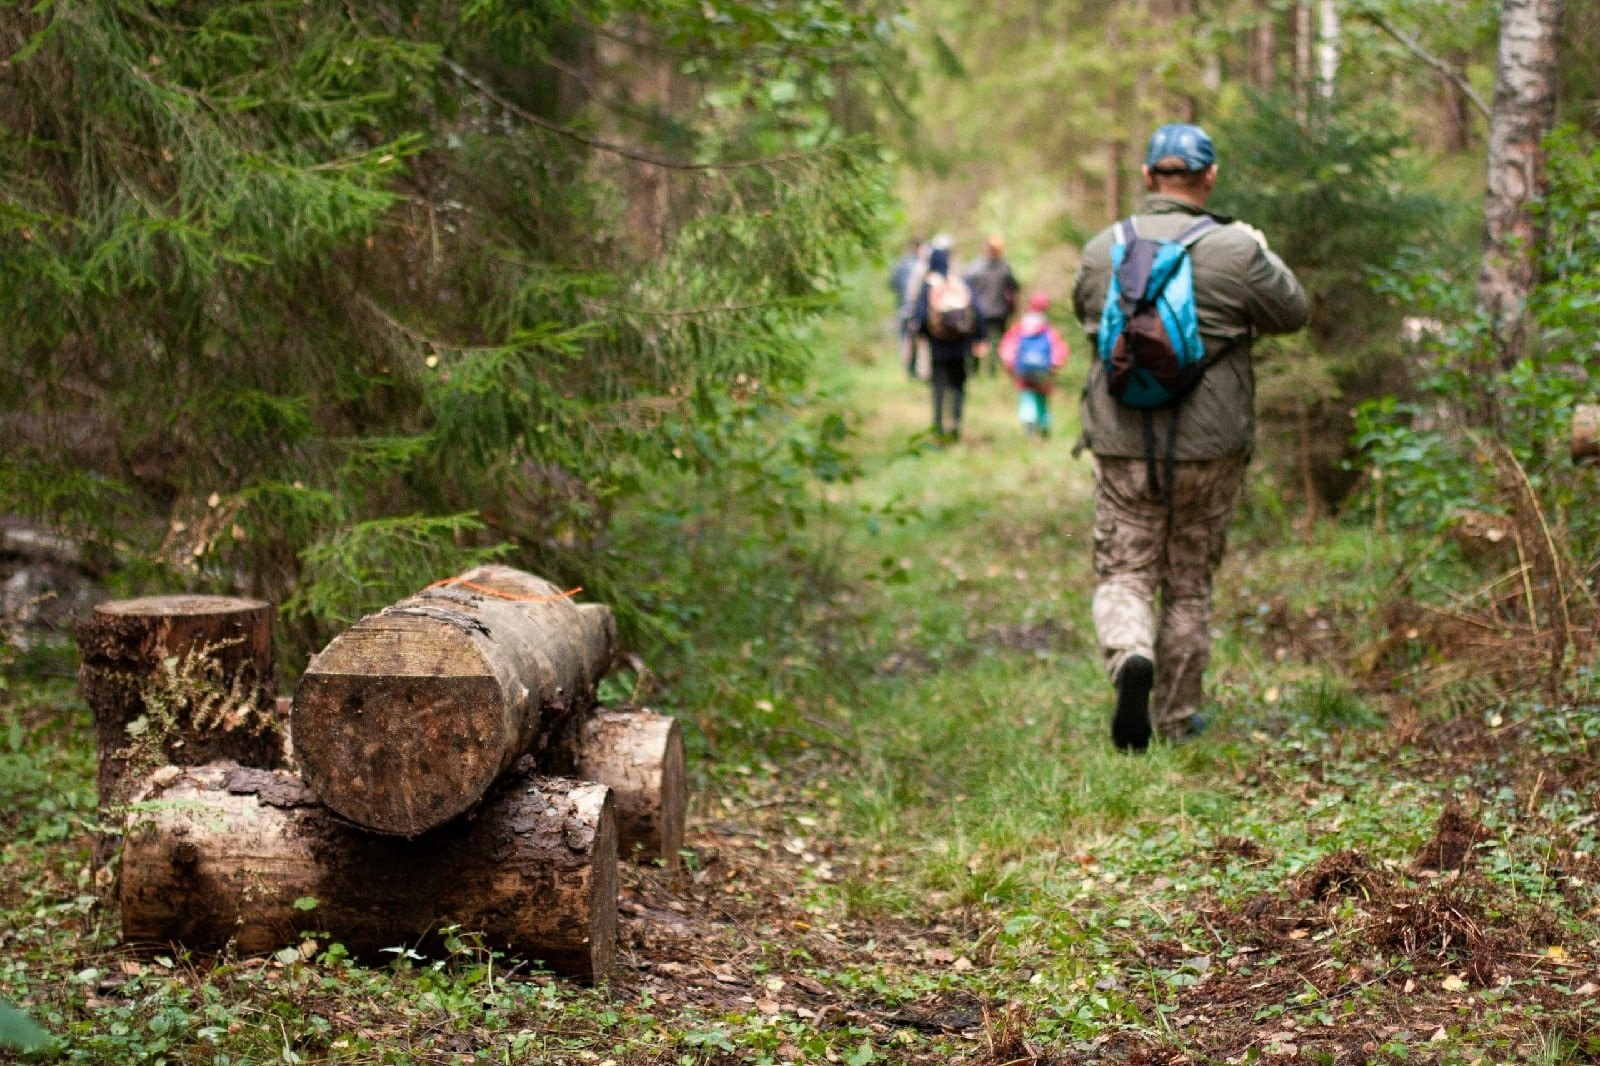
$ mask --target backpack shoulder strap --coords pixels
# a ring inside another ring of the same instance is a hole
[[[1118,222],[1114,228],[1114,240],[1116,244],[1130,245],[1138,238],[1134,218],[1130,217]]]
[[[1175,242],[1186,249],[1191,247],[1212,230],[1221,227],[1216,219],[1209,215],[1201,215],[1176,238]]]

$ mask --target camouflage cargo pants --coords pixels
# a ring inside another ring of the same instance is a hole
[[[1091,608],[1098,638],[1112,680],[1130,655],[1144,655],[1156,664],[1156,678],[1149,710],[1153,727],[1168,734],[1199,709],[1203,673],[1209,660],[1212,577],[1224,554],[1228,526],[1246,466],[1243,455],[1223,459],[1179,462],[1174,465],[1172,500],[1169,505],[1150,492],[1146,462],[1142,459],[1095,458],[1094,567],[1097,583]]]

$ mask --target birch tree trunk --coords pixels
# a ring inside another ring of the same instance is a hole
[[[1317,46],[1318,65],[1316,86],[1318,99],[1325,106],[1334,98],[1342,48],[1342,25],[1336,0],[1319,0],[1319,28]]]
[[[1541,142],[1553,125],[1557,99],[1557,56],[1562,0],[1503,0],[1494,102],[1490,124],[1483,256],[1477,287],[1478,302],[1491,318],[1499,364],[1508,368],[1522,356],[1526,342],[1525,304],[1536,277],[1539,236],[1529,210],[1530,202],[1544,191],[1545,180]]]

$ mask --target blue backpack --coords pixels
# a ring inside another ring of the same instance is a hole
[[[1097,338],[1097,348],[1110,393],[1123,404],[1146,410],[1172,407],[1194,387],[1207,366],[1195,305],[1190,247],[1219,224],[1209,216],[1202,216],[1171,242],[1138,237],[1132,218],[1118,223],[1111,259],[1112,272]]]
[[[1042,329],[1040,332],[1022,335],[1019,340],[1013,367],[1014,372],[1025,381],[1031,381],[1048,378],[1053,369],[1053,353],[1048,331]]]

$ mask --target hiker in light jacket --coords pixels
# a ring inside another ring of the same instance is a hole
[[[969,335],[955,338],[939,337],[930,327],[930,292],[936,282],[950,276],[952,251],[948,238],[935,240],[929,259],[927,273],[919,290],[914,317],[917,334],[927,339],[930,353],[933,408],[933,431],[936,441],[949,442],[959,441],[963,413],[968,366],[974,344],[984,338],[982,316],[974,313],[972,331]]]
[[[1190,248],[1199,330],[1208,359],[1215,359],[1193,390],[1170,411],[1156,411],[1150,423],[1155,440],[1147,440],[1144,412],[1123,405],[1109,393],[1101,360],[1093,359],[1082,400],[1083,440],[1094,456],[1095,496],[1093,617],[1104,660],[1117,692],[1112,722],[1113,741],[1122,750],[1144,750],[1153,731],[1175,741],[1199,732],[1203,672],[1209,659],[1212,582],[1255,437],[1252,339],[1258,335],[1293,332],[1308,321],[1308,299],[1294,275],[1253,227],[1215,215],[1221,226],[1204,234]],[[1204,214],[1218,174],[1210,137],[1196,125],[1175,124],[1156,129],[1149,142],[1142,178],[1149,195],[1133,220],[1138,237],[1173,241]],[[1117,228],[1114,224],[1088,242],[1074,288],[1074,310],[1092,337],[1099,327],[1110,281],[1111,255]],[[1168,483],[1157,492],[1153,449],[1171,457]]]
[[[891,293],[896,320],[898,339],[898,350],[909,375],[915,377],[915,339],[912,335],[910,316],[913,307],[907,296],[913,277],[919,270],[926,250],[921,239],[911,238],[902,254],[892,266],[888,284]]]

